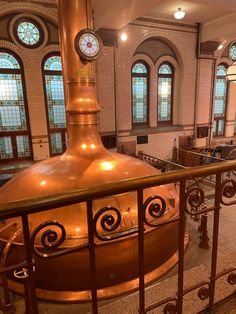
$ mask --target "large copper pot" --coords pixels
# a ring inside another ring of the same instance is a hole
[[[86,0],[58,0],[63,69],[65,83],[66,107],[69,118],[69,147],[63,155],[40,162],[17,175],[1,188],[1,203],[43,196],[65,191],[134,178],[158,174],[156,169],[135,158],[107,151],[101,143],[97,128],[97,115],[99,108],[96,98],[92,63],[84,64],[74,50],[74,38],[79,31],[87,26],[85,16]],[[102,238],[96,238],[96,246],[95,250],[98,298],[107,298],[138,288],[138,250],[137,233],[133,233],[137,225],[137,196],[135,192],[128,193],[101,199],[94,202],[93,212],[95,216],[101,208],[113,207],[118,209],[121,214],[121,221],[119,227],[111,233],[115,238],[121,233],[127,232],[125,237],[108,241],[102,241],[108,235],[98,223],[98,233]],[[44,259],[35,254],[36,265],[35,269],[37,292],[39,297],[49,300],[64,301],[89,300],[91,286],[88,247],[67,255],[51,259]],[[155,228],[145,226],[145,263],[146,283],[156,279],[168,272],[177,263],[178,237],[178,221]],[[42,222],[55,220],[64,226],[66,231],[66,238],[58,250],[88,243],[86,205],[82,203],[35,214],[30,216],[30,231],[33,232]],[[1,243],[9,244],[5,250],[4,263],[10,265],[23,261],[24,257],[23,242],[20,223],[11,224],[11,219],[0,223],[0,227],[11,226],[0,233]],[[149,220],[162,222],[178,216],[178,202],[173,185],[145,189],[144,194],[144,201],[153,196],[159,196],[152,201],[158,202],[166,209],[156,218],[149,215]],[[12,275],[9,279],[9,285],[11,289],[19,293],[23,293],[21,280]],[[41,239],[43,230],[39,230],[35,238],[36,250],[42,248]]]

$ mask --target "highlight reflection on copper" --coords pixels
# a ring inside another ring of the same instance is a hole
[[[100,163],[102,171],[103,170],[108,171],[113,169],[114,167],[114,165],[110,162],[105,161]]]
[[[47,182],[45,181],[47,180],[42,180],[40,183],[41,186],[45,186]]]

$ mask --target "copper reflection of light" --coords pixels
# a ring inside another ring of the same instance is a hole
[[[40,184],[42,187],[46,185],[47,181],[46,180],[42,180],[40,183]]]
[[[100,165],[102,170],[108,171],[113,169],[114,168],[114,164],[112,162],[104,161],[105,162],[101,162]]]

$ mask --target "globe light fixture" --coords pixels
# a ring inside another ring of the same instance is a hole
[[[124,32],[122,32],[121,36],[121,40],[124,41],[128,40],[127,39],[127,34]]]
[[[174,13],[174,17],[179,20],[183,18],[184,18],[185,14],[185,12],[180,8],[177,9],[179,10]]]
[[[236,82],[236,62],[233,63],[233,64],[228,67],[226,73],[225,78],[229,81]]]

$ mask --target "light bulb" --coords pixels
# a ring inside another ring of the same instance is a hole
[[[127,39],[127,35],[124,31],[121,35],[121,39],[122,41],[126,41]]]
[[[184,10],[183,12],[181,8],[178,8],[178,12],[177,10],[174,14],[174,16],[176,19],[180,19],[184,18],[185,14]]]

